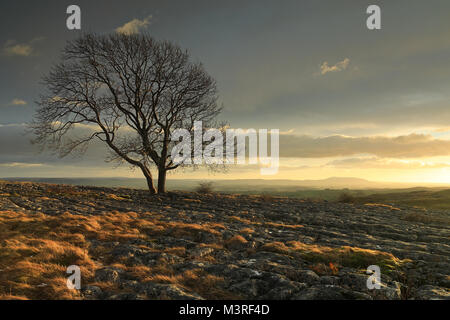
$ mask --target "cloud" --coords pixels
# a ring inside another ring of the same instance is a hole
[[[21,99],[16,99],[18,98],[14,99],[13,99],[10,104],[15,106],[20,105],[26,105],[27,103],[27,102]]]
[[[17,43],[16,41],[12,40],[8,40],[3,47],[2,53],[7,56],[18,56],[27,57],[32,55],[36,53],[33,47],[34,44],[41,41],[45,39],[45,37],[36,37],[31,40],[27,43]]]
[[[0,124],[0,129],[5,128],[24,128],[28,125],[25,123],[10,123],[8,124]]]
[[[342,61],[339,62],[332,66],[329,66],[327,61],[323,62],[321,66],[320,67],[320,74],[323,75],[330,72],[339,72],[347,69],[348,66],[350,62],[350,59],[347,58]]]
[[[346,169],[352,169],[356,168],[361,169],[411,169],[415,170],[420,169],[430,169],[443,168],[450,167],[450,163],[440,162],[429,162],[417,160],[408,160],[388,159],[384,159],[376,157],[363,157],[359,158],[352,158],[336,160],[330,162],[325,165],[330,166],[335,168]]]
[[[124,24],[123,26],[116,28],[116,32],[119,33],[127,35],[136,34],[140,33],[141,30],[146,28],[150,23],[152,17],[151,15],[142,20],[136,19],[134,19]]]
[[[5,45],[3,49],[4,54],[8,56],[30,56],[33,52],[33,48],[28,44],[17,44],[15,45]]]
[[[45,164],[37,163],[27,163],[14,162],[10,163],[0,163],[0,167],[17,168],[30,168],[43,167],[44,165]]]
[[[445,133],[450,132],[450,128],[449,126],[445,126],[445,127],[436,128],[432,129],[434,132],[439,133]]]
[[[437,139],[430,135],[420,134],[412,134],[408,135],[392,137],[380,136],[354,137],[339,135],[335,135],[323,137],[316,137],[305,135],[300,136],[292,135],[280,135],[280,157],[317,158],[348,156],[365,154],[385,158],[398,158],[402,159],[411,158],[417,158],[439,156],[446,156],[450,155],[450,140]]]

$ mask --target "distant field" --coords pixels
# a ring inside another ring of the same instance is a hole
[[[414,188],[412,189],[372,189],[362,190],[340,189],[308,190],[302,190],[291,192],[267,192],[268,194],[295,198],[312,199],[332,201],[338,201],[342,194],[346,194],[350,196],[351,200],[346,202],[351,202],[360,204],[371,203],[378,203],[417,207],[428,209],[450,210],[450,189],[440,189]]]
[[[295,190],[295,188],[290,188],[293,190],[278,190],[275,188],[258,188],[249,190],[241,189],[235,191],[225,190],[221,190],[221,192],[227,193],[254,194],[268,194],[268,195],[285,197],[303,199],[334,201],[338,201],[340,196],[345,193],[350,195],[355,198],[365,198],[376,194],[382,197],[383,195],[401,193],[405,193],[407,189],[373,189],[357,190],[344,188],[342,189],[301,189]]]
[[[383,203],[389,203],[401,205],[414,206],[429,209],[443,209],[447,210],[450,209],[450,188],[445,190],[421,190],[405,192],[395,192],[374,194],[355,198],[355,203],[366,203],[370,202]]]
[[[350,202],[361,204],[370,203],[378,203],[417,207],[428,209],[450,210],[450,189],[434,188],[417,188],[395,189],[345,189],[299,189],[291,188],[291,190],[266,187],[251,189],[238,188],[232,191],[225,188],[219,191],[226,193],[255,194],[263,194],[293,198],[314,200],[338,201],[343,194],[348,194],[352,199]]]
[[[226,194],[265,195],[278,196],[301,199],[334,201],[338,201],[343,194],[349,195],[353,203],[378,203],[414,206],[430,209],[441,209],[446,210],[450,209],[450,188],[446,186],[426,187],[412,187],[399,184],[395,185],[385,185],[360,179],[344,178],[329,178],[331,179],[302,181],[288,180],[211,180],[213,191]],[[120,187],[142,189],[146,189],[146,183],[144,179],[117,178],[9,178],[9,180],[21,181],[44,182],[48,183],[92,186],[107,187]],[[183,180],[169,179],[166,184],[169,191],[177,190],[190,192],[195,190],[203,180]]]

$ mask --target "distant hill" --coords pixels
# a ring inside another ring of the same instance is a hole
[[[283,192],[312,189],[353,189],[357,190],[368,189],[388,189],[411,188],[416,187],[421,190],[428,187],[441,188],[450,187],[450,185],[425,183],[420,185],[412,183],[400,183],[376,182],[354,177],[330,177],[330,178],[319,180],[290,180],[286,179],[282,180],[250,179],[210,180],[200,179],[168,179],[167,184],[168,190],[178,190],[189,191],[195,189],[201,181],[212,181],[216,191],[231,192],[265,192],[276,191]],[[11,181],[24,181],[76,185],[107,187],[122,187],[143,189],[147,188],[145,179],[135,178],[123,178],[121,177],[103,178],[35,178],[15,177],[17,178],[0,178]]]

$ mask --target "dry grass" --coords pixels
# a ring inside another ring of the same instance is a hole
[[[356,268],[366,268],[370,265],[378,265],[385,270],[389,270],[394,269],[400,265],[402,261],[390,253],[374,250],[355,247],[344,246],[335,248],[333,247],[305,244],[297,241],[292,241],[287,244],[296,252],[300,252],[302,257],[310,261],[316,262],[331,263],[336,266],[340,265],[342,266]]]
[[[172,254],[180,257],[184,257],[186,254],[186,248],[182,247],[174,247],[170,248],[167,248],[163,251],[166,253]]]
[[[208,223],[202,224],[192,224],[180,222],[168,222],[159,224],[165,229],[164,234],[172,236],[172,237],[188,239],[198,242],[202,240],[205,235],[214,237],[218,239],[221,237],[221,233],[214,228],[226,228],[219,224],[212,224]]]
[[[148,281],[159,283],[174,284],[180,287],[196,293],[208,300],[232,299],[240,299],[241,297],[227,291],[220,289],[220,284],[224,282],[223,277],[219,277],[214,275],[208,274],[201,269],[193,269],[191,270],[187,270],[180,274],[174,274],[167,270],[163,273],[151,275],[145,279]],[[159,297],[163,299],[165,297]]]
[[[245,238],[240,235],[237,235],[225,241],[224,244],[225,247],[232,250],[236,250],[243,249],[246,245],[248,242]]]
[[[96,266],[88,254],[84,238],[78,234],[61,233],[60,237],[54,238],[55,232],[49,232],[49,228],[45,225],[48,220],[45,216],[41,215],[33,219],[28,217],[24,214],[7,211],[8,212],[0,212],[0,267],[1,271],[0,276],[0,295],[5,298],[14,296],[31,299],[76,299],[80,297],[77,291],[68,290],[66,284],[66,268],[70,265],[79,265],[82,273],[86,279],[90,279]],[[41,220],[38,224],[37,220]]]
[[[402,210],[398,208],[390,205],[377,203],[366,203],[365,206],[374,207],[386,208],[394,211],[400,211]]]
[[[266,202],[272,202],[274,201],[274,197],[268,194],[261,194],[263,195],[259,195],[261,196],[259,197],[261,201]]]
[[[247,227],[246,228],[242,228],[239,232],[242,234],[251,234],[255,232],[255,230]]]
[[[253,221],[249,219],[243,218],[236,216],[230,216],[229,219],[236,221],[237,221],[246,225],[261,225],[261,222],[255,221]]]
[[[411,213],[404,215],[401,219],[412,222],[427,223],[448,224],[450,224],[450,219],[445,217],[433,216],[428,214],[422,213]]]
[[[329,269],[336,271],[339,266],[358,268],[366,268],[370,265],[378,265],[384,270],[391,270],[397,268],[403,261],[397,258],[390,253],[374,250],[345,246],[335,248],[326,246],[307,244],[296,241],[290,241],[285,244],[281,242],[273,242],[264,244],[260,250],[278,253],[286,255],[297,256],[314,263],[322,263],[328,266]]]
[[[89,246],[85,237],[92,237],[116,239],[130,236],[129,231],[125,232],[118,227],[108,223],[104,217],[90,218],[71,215],[67,213],[57,217],[48,216],[41,214],[29,214],[3,210],[0,214],[0,270],[0,294],[2,298],[21,297],[31,299],[76,299],[80,298],[78,291],[68,289],[66,285],[67,276],[66,272],[68,265],[79,265],[83,276],[82,281],[90,281],[97,266],[89,253]]]
[[[232,296],[215,288],[214,284],[221,280],[208,275],[173,274],[170,265],[173,261],[161,258],[157,267],[131,266],[126,259],[113,259],[111,252],[112,248],[107,246],[90,247],[90,240],[98,240],[106,242],[125,242],[136,239],[144,239],[149,242],[158,237],[168,235],[179,238],[199,240],[205,235],[217,237],[217,243],[208,244],[199,244],[222,250],[220,229],[226,228],[223,224],[213,222],[201,224],[194,224],[159,220],[160,215],[150,213],[138,214],[134,212],[112,212],[100,215],[84,216],[67,213],[56,216],[51,216],[40,213],[29,213],[9,211],[0,211],[0,299],[81,299],[78,291],[68,289],[66,285],[68,265],[77,265],[81,268],[82,286],[87,284],[96,285],[109,291],[119,290],[114,284],[94,282],[95,270],[104,265],[110,265],[121,268],[135,276],[141,281],[176,282],[188,289],[213,298],[232,298]],[[186,257],[186,249],[182,247],[175,247],[158,250],[145,247],[147,251],[163,252],[182,257]],[[207,255],[201,258],[205,261],[214,262],[214,256]]]
[[[118,201],[130,201],[132,200],[127,197],[120,196],[113,194],[108,194],[105,196],[109,199],[115,200]]]
[[[292,225],[280,223],[268,222],[267,221],[264,225],[268,227],[272,227],[281,228],[292,229],[294,230],[297,229],[305,227],[302,225]]]
[[[260,250],[265,251],[278,253],[283,254],[289,254],[290,252],[290,250],[284,243],[280,242],[270,242],[272,243],[267,243],[262,246],[261,246]]]
[[[310,266],[309,268],[313,271],[320,276],[331,275],[337,275],[339,271],[338,267],[331,262],[328,265],[324,263],[316,263]]]
[[[60,197],[63,196],[67,197],[82,196],[87,197],[85,196],[89,196],[96,195],[91,191],[82,191],[79,189],[75,187],[68,185],[62,185],[46,184],[46,187],[43,193],[44,193],[51,196],[56,196]]]
[[[111,212],[93,215],[75,215],[68,212],[56,216],[34,213],[7,211],[0,211],[0,299],[82,299],[78,291],[68,289],[66,285],[66,270],[69,265],[80,265],[82,274],[82,285],[94,285],[112,292],[123,292],[116,284],[107,282],[96,282],[94,278],[95,270],[105,265],[121,268],[142,283],[150,281],[160,283],[171,283],[209,299],[235,299],[239,297],[219,288],[225,279],[206,273],[200,269],[190,270],[183,272],[175,272],[171,266],[178,257],[193,259],[184,247],[170,247],[162,249],[140,246],[144,251],[167,253],[166,258],[160,258],[155,266],[135,265],[131,258],[124,256],[119,259],[111,254],[112,242],[126,243],[132,240],[154,241],[158,238],[167,236],[195,241],[199,247],[211,247],[214,251],[194,259],[217,264],[217,251],[226,249],[231,250],[247,249],[247,252],[259,250],[274,252],[310,261],[319,274],[337,274],[341,266],[363,268],[374,263],[385,269],[393,269],[402,262],[391,254],[379,251],[348,247],[340,247],[336,248],[302,243],[297,241],[265,243],[261,248],[249,248],[247,240],[243,237],[256,231],[251,227],[262,227],[295,230],[301,229],[303,225],[256,221],[248,211],[246,218],[235,216],[228,218],[238,223],[241,233],[223,242],[221,230],[226,229],[226,225],[207,220],[200,224],[169,220],[162,213]],[[129,201],[128,197],[101,193],[97,195],[66,186],[48,186],[47,197],[39,197],[40,201],[53,201],[52,197],[58,198],[60,195],[78,197],[101,197],[116,201]],[[405,219],[425,219],[421,216],[404,216]],[[92,240],[97,240],[101,243],[94,248],[90,245]],[[188,201],[201,201],[194,199],[184,199]]]

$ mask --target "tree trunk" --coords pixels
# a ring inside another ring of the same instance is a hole
[[[141,169],[147,181],[148,188],[150,193],[152,194],[156,194],[156,190],[153,183],[153,179],[151,173],[149,169],[145,167],[141,167]]]
[[[167,170],[164,168],[159,168],[158,173],[158,193],[165,193],[166,176]]]

